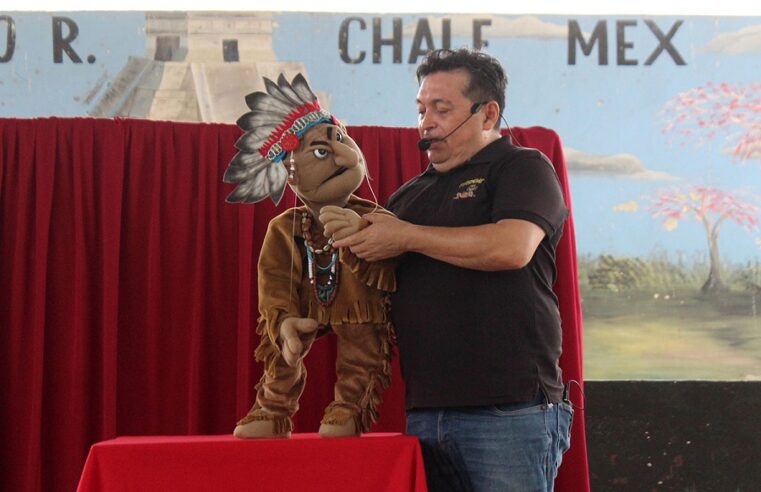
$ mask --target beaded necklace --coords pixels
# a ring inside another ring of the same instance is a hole
[[[338,250],[334,250],[332,246],[333,242],[332,238],[321,248],[315,249],[312,239],[311,229],[312,221],[311,215],[307,212],[302,212],[301,221],[301,229],[305,242],[307,258],[307,268],[309,281],[314,294],[318,301],[323,307],[327,307],[334,299],[338,288],[340,265],[338,261]],[[327,255],[330,254],[330,262],[325,266],[320,266],[316,260],[318,255]],[[319,279],[327,277],[322,283]]]

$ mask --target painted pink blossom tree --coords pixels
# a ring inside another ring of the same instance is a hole
[[[670,134],[683,143],[691,142],[700,145],[716,137],[723,135],[728,146],[735,159],[740,161],[761,160],[761,83],[754,83],[743,86],[722,83],[716,84],[709,82],[705,85],[680,93],[665,104],[663,111],[667,120],[662,130],[664,134]]]
[[[685,188],[673,188],[660,190],[650,209],[653,218],[662,218],[664,227],[670,231],[675,229],[680,221],[692,218],[703,225],[707,237],[710,259],[709,277],[700,289],[703,294],[710,295],[726,289],[726,285],[722,279],[718,239],[720,226],[727,221],[731,221],[750,231],[758,228],[761,209],[752,195],[748,195],[748,199],[740,198],[746,195],[742,192],[728,193],[716,188],[690,185]]]

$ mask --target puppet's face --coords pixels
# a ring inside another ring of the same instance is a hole
[[[301,139],[300,147],[294,153],[296,173],[292,188],[304,201],[314,204],[344,204],[349,195],[359,187],[365,175],[365,164],[363,155],[355,142],[340,127],[330,124],[319,124],[305,133]],[[287,157],[283,162],[289,162]]]

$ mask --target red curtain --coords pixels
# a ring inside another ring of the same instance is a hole
[[[240,132],[236,126],[147,121],[49,118],[29,120],[0,119],[0,394],[0,481],[7,490],[74,490],[90,444],[121,435],[226,434],[249,408],[261,369],[251,356],[258,340],[253,331],[257,317],[256,262],[267,223],[273,216],[296,202],[289,190],[278,208],[268,201],[253,206],[229,205],[223,200],[233,187],[220,181]],[[348,129],[365,153],[372,178],[372,191],[382,205],[399,185],[421,172],[427,160],[416,148],[417,131],[408,128],[352,127]],[[557,286],[564,326],[564,351],[561,363],[566,378],[582,381],[581,319],[572,218],[559,247]],[[309,379],[295,423],[297,432],[314,432],[332,395],[335,347],[330,336],[318,341],[308,358]],[[582,410],[576,413],[572,446],[561,469],[558,491],[589,490]],[[567,176],[559,137],[543,127],[512,130],[520,143],[541,149],[555,164],[570,203]],[[375,431],[402,431],[404,426],[403,387],[396,362],[393,386],[387,393]],[[365,182],[358,194],[372,199],[370,187]]]

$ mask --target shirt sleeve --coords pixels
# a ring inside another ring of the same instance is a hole
[[[520,219],[529,221],[541,227],[548,237],[553,237],[562,227],[568,212],[558,178],[550,161],[540,152],[534,149],[519,149],[507,160],[497,167],[491,214],[493,223],[505,219]]]

